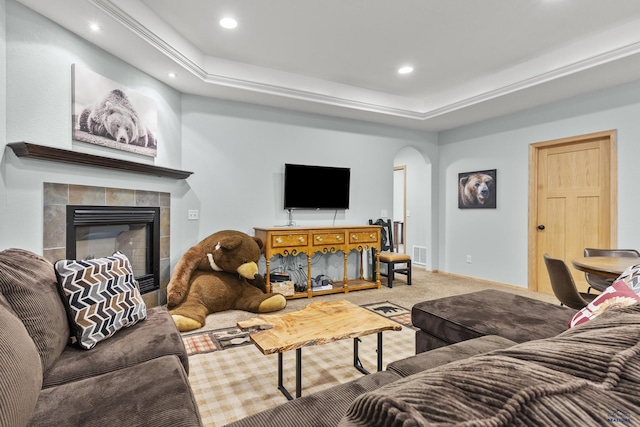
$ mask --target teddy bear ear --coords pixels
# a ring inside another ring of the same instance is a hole
[[[225,250],[233,250],[240,246],[242,241],[242,239],[238,236],[231,236],[223,239],[216,245]]]
[[[264,245],[262,240],[258,237],[255,237],[254,235],[253,240],[257,243],[259,248],[262,250],[264,249]]]

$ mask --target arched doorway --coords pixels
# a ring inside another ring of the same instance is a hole
[[[420,266],[429,270],[433,269],[432,260],[432,240],[432,165],[424,155],[417,149],[413,147],[405,147],[398,151],[394,159],[394,210],[393,217],[394,221],[401,221],[403,230],[403,246],[398,248],[400,252],[406,251],[412,258],[412,263],[416,266]]]

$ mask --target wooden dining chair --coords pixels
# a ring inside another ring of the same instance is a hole
[[[407,285],[411,285],[411,257],[408,255],[394,252],[393,235],[393,225],[391,220],[387,220],[379,219],[374,222],[370,218],[369,225],[381,225],[381,231],[380,235],[381,243],[381,252],[378,254],[380,263],[386,265],[386,273],[381,270],[380,275],[387,278],[387,286],[392,289],[394,277],[396,273],[405,275],[407,278]],[[374,259],[372,270],[375,278],[376,273],[376,264]]]
[[[598,256],[615,257],[640,257],[640,252],[634,249],[608,249],[584,248],[584,257]],[[589,273],[585,273],[585,279],[590,286],[587,293],[589,293],[592,288],[600,292],[604,291],[607,287],[611,286],[616,279],[612,278],[608,278],[595,274]]]
[[[576,286],[569,268],[563,260],[550,257],[548,254],[544,254],[544,259],[548,272],[551,284],[554,294],[561,304],[574,309],[580,310],[586,306],[598,296],[598,295],[579,292]]]

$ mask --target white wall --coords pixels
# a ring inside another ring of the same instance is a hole
[[[183,100],[183,157],[186,164],[202,172],[192,181],[193,194],[201,205],[201,216],[206,220],[199,222],[204,232],[213,227],[239,226],[243,231],[252,231],[253,226],[278,226],[287,224],[287,214],[283,207],[284,163],[298,163],[351,168],[350,210],[338,211],[335,224],[365,224],[369,218],[377,217],[382,209],[392,210],[393,160],[396,152],[409,144],[424,144],[423,134],[372,124],[327,118],[308,114],[275,110],[270,108],[194,96],[184,95]],[[302,211],[294,211],[294,221],[299,225],[332,225],[335,211]],[[315,186],[323,184],[309,182],[308,191],[313,192]],[[237,199],[243,200],[240,205],[233,202]]]
[[[141,72],[12,0],[7,0],[6,5],[7,26],[6,81],[6,142],[24,141],[140,162],[175,168],[182,168],[180,152],[180,93],[147,76]],[[78,63],[128,87],[143,93],[157,101],[159,118],[159,146],[157,159],[72,141],[71,136],[71,67],[72,63]],[[180,206],[180,197],[189,190],[187,182],[130,173],[19,158],[8,148],[2,151],[3,158],[5,187],[1,197],[5,199],[8,207],[1,221],[7,225],[0,240],[3,248],[15,246],[42,253],[43,202],[43,182],[50,182],[128,188],[172,193],[172,204]],[[172,218],[171,230],[180,230],[180,225]],[[176,253],[172,240],[172,255]]]
[[[430,247],[430,268],[527,287],[528,144],[609,129],[618,130],[619,194],[619,247],[637,247],[640,240],[635,186],[636,159],[640,158],[640,81],[541,108],[437,134],[307,114],[181,94],[33,12],[13,0],[0,0],[0,56],[4,68],[0,67],[0,149],[8,142],[25,141],[196,172],[188,180],[177,180],[18,158],[9,149],[2,149],[0,161],[0,249],[15,246],[42,252],[42,182],[58,182],[170,192],[172,196],[171,241],[172,266],[187,248],[218,229],[229,228],[250,232],[254,226],[285,225],[288,216],[281,206],[284,162],[347,166],[352,168],[352,209],[338,214],[335,225],[360,224],[379,215],[381,210],[392,210],[392,172],[394,159],[410,152],[424,170],[410,188],[408,198],[420,204],[409,208],[418,233],[410,243]],[[160,144],[158,158],[154,159],[71,141],[71,66],[75,62],[155,99],[159,108]],[[497,168],[498,172],[498,208],[494,210],[457,210],[457,173],[466,171]],[[294,220],[300,225],[333,225],[333,212],[295,211]],[[187,221],[188,209],[200,209],[200,221]],[[338,264],[333,259],[328,267],[335,270]],[[465,263],[466,255],[472,255],[472,264]]]
[[[636,213],[640,205],[636,196],[635,179],[640,149],[640,81],[502,118],[446,132],[440,134],[440,178],[443,184],[440,196],[440,230],[441,234],[440,259],[444,261],[440,268],[444,271],[527,287],[528,185],[528,146],[533,143],[613,129],[617,129],[619,202],[618,206],[619,218],[618,247],[640,247],[640,232]],[[497,210],[462,210],[457,208],[457,178],[459,172],[497,168],[498,193]],[[466,264],[466,255],[472,255],[472,264]]]
[[[0,0],[0,92],[0,149],[4,150],[6,143],[6,89],[7,85],[6,72],[6,5],[6,0]],[[6,235],[7,224],[3,219],[7,217],[6,182],[6,168],[4,158],[0,153],[0,236]]]
[[[396,153],[409,145],[427,147],[424,133],[372,124],[324,117],[189,95],[183,96],[183,161],[199,173],[190,181],[192,190],[188,196],[187,209],[200,209],[200,222],[190,225],[197,228],[197,234],[203,237],[218,229],[232,228],[253,234],[253,227],[270,227],[287,225],[288,214],[283,208],[284,163],[297,163],[351,168],[350,209],[336,212],[322,211],[294,210],[293,219],[297,225],[339,225],[366,224],[368,220],[377,218],[382,210],[392,211],[393,177],[393,160]],[[331,277],[341,274],[342,260],[330,259],[325,261]],[[310,182],[307,190],[313,192],[315,187],[323,184]],[[417,214],[416,221],[424,222],[425,218]]]
[[[352,168],[351,209],[337,214],[335,225],[364,224],[384,209],[391,210],[393,157],[402,147],[411,146],[427,153],[437,153],[436,134],[282,110],[179,93],[12,0],[0,0],[7,5],[6,142],[23,141],[195,172],[187,181],[19,158],[8,148],[1,152],[0,210],[5,228],[0,228],[0,249],[15,246],[42,253],[43,182],[53,182],[170,192],[172,205],[171,232],[172,266],[190,246],[215,231],[230,228],[252,233],[252,227],[287,224],[287,215],[282,206],[283,166],[285,162],[345,166]],[[157,159],[71,141],[71,66],[76,63],[152,98],[158,103],[159,147]],[[300,225],[333,225],[335,212],[295,211],[294,220]],[[200,210],[200,221],[187,221],[187,212],[190,208]]]

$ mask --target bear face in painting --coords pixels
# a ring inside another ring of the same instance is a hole
[[[459,207],[463,208],[476,207],[495,207],[496,203],[495,194],[495,181],[493,177],[484,173],[474,173],[460,178],[459,185]]]
[[[104,121],[104,126],[110,138],[122,143],[129,144],[137,142],[138,134],[138,120],[137,116],[116,105],[112,105],[108,103]]]
[[[156,147],[155,139],[151,133],[141,122],[135,109],[124,92],[118,89],[115,89],[108,93],[104,99],[92,107],[85,108],[79,118],[79,124],[80,130],[96,135],[108,138],[121,143],[138,145],[148,147]]]

